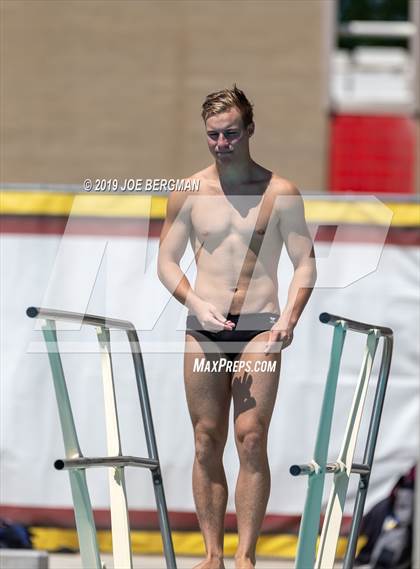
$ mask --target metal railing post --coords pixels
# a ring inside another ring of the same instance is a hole
[[[319,316],[321,321],[335,327],[327,381],[325,389],[315,449],[314,458],[310,464],[294,465],[289,469],[292,475],[308,475],[308,491],[300,528],[295,569],[330,569],[334,564],[335,556],[350,474],[359,473],[360,481],[343,568],[348,569],[353,567],[358,537],[374,454],[391,362],[393,333],[391,329],[359,322],[342,317],[324,313]],[[334,407],[339,368],[345,337],[345,333],[339,342],[337,334],[339,329],[368,334],[366,350],[346,429],[341,451],[336,461],[332,463],[327,463],[328,444],[331,432],[331,423]],[[370,377],[378,342],[381,337],[385,338],[381,364],[364,456],[362,465],[353,462],[354,454]],[[316,547],[320,518],[325,473],[334,473],[334,480],[323,525],[317,556],[315,561]]]
[[[132,568],[132,558],[128,509],[124,475],[124,467],[129,466],[148,468],[151,472],[167,568],[176,569],[176,561],[170,528],[148,392],[145,371],[138,336],[132,323],[123,320],[109,319],[99,316],[32,307],[27,310],[27,316],[44,320],[43,331],[54,382],[66,453],[66,459],[55,461],[55,467],[60,470],[67,469],[70,477],[82,563],[85,569],[101,569],[101,565],[92,508],[84,470],[91,467],[109,467],[109,479],[114,567]],[[103,382],[108,456],[104,457],[85,457],[81,454],[60,356],[55,325],[55,321],[69,321],[96,327],[101,353],[102,378]],[[145,458],[122,455],[111,353],[110,328],[122,329],[127,335],[133,359],[136,381],[149,456]]]
[[[307,496],[299,532],[298,547],[296,558],[296,568],[302,568],[313,567],[315,559],[315,549],[319,528],[328,450],[336,391],[342,352],[346,334],[346,327],[340,323],[335,327],[329,368],[317,436],[313,461],[309,464]],[[297,473],[297,469],[302,467],[295,465],[292,475],[303,474],[302,469]]]
[[[58,346],[57,335],[54,320],[47,320],[42,328],[53,378],[56,397],[65,448],[66,458],[71,459],[80,458],[82,455],[79,444],[65,378]],[[76,526],[79,538],[79,545],[83,566],[98,569],[102,567],[100,558],[95,525],[86,478],[85,470],[69,470],[69,476],[74,506]]]

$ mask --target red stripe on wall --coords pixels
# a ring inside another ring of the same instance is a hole
[[[368,226],[349,225],[345,226],[341,226],[341,231],[337,233],[337,225],[325,226],[316,226],[316,233],[314,239],[315,244],[318,242],[332,242],[332,241],[348,243],[382,243],[387,245],[416,246],[420,246],[420,228],[414,227],[390,227],[386,235],[385,244],[383,240],[384,233],[383,228]]]
[[[162,227],[163,220],[148,220],[136,219],[72,218],[70,224],[67,217],[39,216],[2,216],[0,220],[0,231],[4,234],[67,235],[92,235],[138,237],[146,237],[159,238]],[[315,242],[331,242],[335,239],[340,242],[363,243],[383,243],[383,228],[372,226],[347,224],[344,231],[337,232],[337,225],[310,225]],[[420,227],[391,227],[388,232],[385,243],[387,244],[420,246]]]
[[[52,508],[9,506],[0,506],[0,516],[9,520],[27,525],[34,526],[71,528],[75,527],[74,513],[72,508]],[[297,533],[300,520],[300,516],[284,515],[266,515],[262,529],[265,533],[276,532]],[[153,510],[130,510],[129,515],[131,528],[141,530],[159,530],[159,525],[157,512]],[[179,531],[199,531],[199,526],[195,512],[184,512],[170,511],[169,516],[172,530]],[[111,525],[110,511],[106,509],[94,509],[95,522],[98,529],[109,529]],[[225,530],[230,531],[237,531],[236,515],[228,513],[225,519]]]
[[[3,505],[0,509],[0,517],[17,523],[21,523],[30,526],[75,528],[74,512],[72,508],[50,508]],[[262,533],[278,533],[297,534],[299,529],[300,515],[267,514],[264,519]],[[160,529],[156,510],[130,510],[129,514],[131,530],[146,530],[153,531]],[[172,531],[199,531],[198,521],[195,512],[168,511]],[[97,529],[110,529],[111,525],[110,511],[106,509],[94,509],[94,516]],[[237,532],[236,514],[227,513],[225,517],[225,530],[231,532]],[[347,534],[351,521],[351,516],[345,516],[342,527],[342,532]]]
[[[62,216],[33,216],[3,215],[0,220],[0,233],[23,234],[65,235],[92,235],[123,236],[142,237],[146,236],[155,237],[159,237],[161,229],[164,220],[150,220],[138,218],[134,219],[128,218],[98,218],[84,217],[82,218]]]

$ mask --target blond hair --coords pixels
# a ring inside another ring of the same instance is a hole
[[[202,111],[201,116],[205,122],[209,117],[226,111],[235,106],[240,111],[243,123],[245,128],[253,122],[253,106],[247,98],[242,90],[237,88],[235,83],[232,89],[225,89],[209,94],[206,98],[202,106]]]

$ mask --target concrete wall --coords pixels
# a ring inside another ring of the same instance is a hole
[[[83,1],[3,0],[1,4],[2,18],[2,85],[1,126],[2,157],[1,182],[80,183],[87,177],[182,177],[200,169],[210,162],[200,116],[201,103],[207,93],[237,83],[255,104],[256,132],[253,144],[254,158],[292,180],[305,189],[323,189],[325,185],[326,147],[326,116],[323,104],[326,77],[323,65],[323,2],[318,0],[246,1],[129,1],[97,0]]]

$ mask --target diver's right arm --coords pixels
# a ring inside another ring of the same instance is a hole
[[[192,230],[191,221],[191,213],[192,197],[188,198],[184,192],[171,192],[168,202],[167,211],[160,238],[158,261],[158,276],[160,280],[176,299],[188,308],[191,312],[195,314],[203,327],[208,330],[232,329],[232,323],[226,321],[225,317],[210,303],[200,298],[193,290],[187,278],[180,268],[180,261],[184,253]]]
[[[177,300],[194,312],[196,306],[201,300],[194,292],[188,280],[180,267],[180,261],[185,251],[191,231],[191,221],[190,217],[191,205],[191,200],[183,193],[174,191],[170,195],[167,206],[167,212],[161,233],[160,238],[158,261],[158,278]]]

